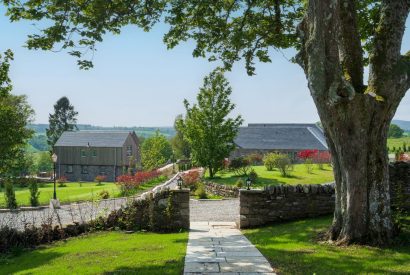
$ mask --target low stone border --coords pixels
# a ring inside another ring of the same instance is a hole
[[[250,190],[240,189],[240,219],[239,224],[240,228],[255,227],[274,222],[289,220],[293,220],[310,217],[314,217],[333,213],[335,204],[335,190],[333,184],[313,184],[309,185],[298,185],[294,186],[290,185],[268,186],[263,190]]]
[[[204,182],[206,192],[216,195],[228,198],[238,198],[239,196],[239,188],[235,186],[225,185],[207,181]]]
[[[151,190],[145,192],[141,194],[135,195],[137,196],[124,197],[120,197],[104,199],[96,200],[93,202],[104,202],[116,200],[125,200],[135,198],[142,196],[146,193],[153,191],[154,192],[158,191],[163,190],[166,188],[173,188],[177,187],[176,180],[179,175],[179,173],[177,173],[170,179],[163,183],[159,185],[158,185]],[[43,210],[49,208],[49,205],[44,205],[36,207],[28,206],[22,206],[16,209],[2,208],[0,208],[0,213],[17,213],[23,211],[38,211]],[[77,201],[71,203],[61,204],[62,206],[65,205],[76,205],[91,202],[89,201]]]

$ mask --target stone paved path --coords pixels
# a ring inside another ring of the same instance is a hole
[[[203,274],[269,274],[274,274],[272,268],[266,259],[249,241],[236,227],[235,222],[191,222],[191,228],[189,234],[189,238],[185,262],[184,275]]]
[[[209,221],[219,221],[234,222],[239,221],[239,199],[230,199],[226,200],[190,200],[190,222]]]

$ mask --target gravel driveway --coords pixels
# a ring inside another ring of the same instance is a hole
[[[217,200],[198,200],[190,199],[190,222],[207,221],[214,221],[237,222],[239,219],[239,199]]]

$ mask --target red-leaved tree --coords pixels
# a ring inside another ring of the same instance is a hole
[[[134,190],[139,189],[140,185],[147,182],[160,176],[162,174],[157,170],[154,170],[150,171],[144,171],[138,172],[133,175],[122,175],[117,177],[117,181],[116,183],[120,188],[123,195],[127,195]]]

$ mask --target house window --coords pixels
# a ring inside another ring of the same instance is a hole
[[[81,157],[86,157],[86,152],[83,148],[81,151]]]
[[[97,153],[96,149],[93,149],[92,152],[92,157],[97,157]]]
[[[127,146],[127,156],[132,156],[132,146]]]
[[[106,168],[104,166],[100,166],[99,169],[99,174],[102,175],[106,175]]]
[[[82,167],[81,165],[81,173],[84,174],[88,174],[88,166],[83,165]]]
[[[69,165],[65,168],[67,168],[66,171],[66,173],[73,173],[73,166],[71,165]]]

